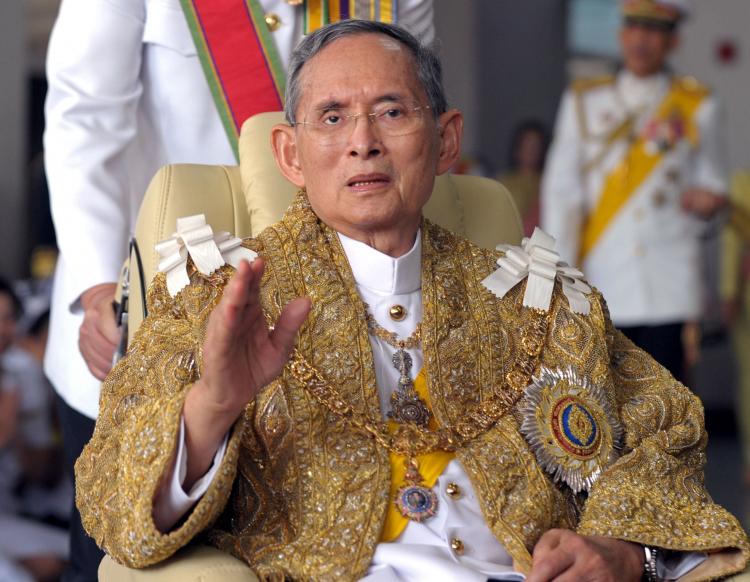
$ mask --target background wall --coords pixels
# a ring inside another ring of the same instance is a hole
[[[682,44],[675,55],[674,63],[678,71],[692,74],[715,90],[721,98],[725,106],[729,169],[734,170],[742,167],[750,168],[750,115],[747,110],[750,103],[750,48],[747,33],[750,22],[750,0],[705,0],[701,2],[693,2],[693,17],[685,24],[682,39]],[[727,43],[725,50],[734,50],[734,59],[729,61],[721,60],[721,48],[723,43]]]
[[[463,110],[466,117],[464,153],[484,160],[493,172],[505,168],[511,134],[516,124],[530,117],[538,118],[551,127],[560,95],[565,85],[566,39],[565,33],[567,2],[563,0],[471,0],[467,1],[435,0],[436,29],[444,65],[446,87],[453,104]]]
[[[444,81],[450,106],[459,108],[465,115],[464,151],[475,151],[477,147],[478,128],[477,107],[477,85],[472,81],[476,78],[479,65],[476,56],[479,51],[478,42],[477,2],[459,2],[448,0],[436,0],[435,8],[436,46],[441,57],[443,65]]]
[[[552,127],[560,96],[566,83],[565,75],[566,47],[565,28],[567,3],[559,0],[525,0],[521,2],[509,0],[479,0],[477,4],[479,24],[479,73],[474,80],[478,87],[479,133],[479,150],[496,170],[506,167],[510,137],[516,125],[528,117],[534,117]]]

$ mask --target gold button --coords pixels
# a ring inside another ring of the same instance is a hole
[[[403,306],[399,305],[392,305],[389,310],[389,314],[392,319],[396,321],[401,321],[405,318],[407,314],[407,310]]]
[[[301,5],[304,1],[305,0],[286,0],[286,3],[291,6],[297,6]]]
[[[464,545],[462,541],[458,538],[453,538],[450,543],[450,547],[457,555],[462,555],[464,551]]]
[[[273,32],[279,29],[281,25],[281,18],[277,14],[273,13],[267,13],[264,18],[267,25],[270,31]]]
[[[446,491],[447,495],[454,499],[458,499],[462,493],[458,484],[451,482],[446,487]]]

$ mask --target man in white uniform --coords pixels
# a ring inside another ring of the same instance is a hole
[[[44,367],[59,396],[67,459],[71,465],[90,437],[98,411],[100,381],[108,373],[118,336],[112,306],[114,291],[141,200],[149,180],[161,165],[176,163],[236,164],[233,153],[212,98],[179,0],[64,0],[50,40],[48,63],[49,90],[46,108],[45,154],[52,209],[60,255],[53,295],[49,345]],[[302,35],[303,2],[277,0],[260,1],[284,68],[293,47]],[[434,36],[431,0],[402,0],[399,4],[397,21],[428,43]],[[93,544],[73,533],[70,580],[93,580],[101,555]]]
[[[676,27],[686,15],[683,3],[675,0],[626,0],[623,4],[624,20],[620,36],[624,66],[616,76],[578,81],[564,94],[542,186],[542,227],[558,240],[563,258],[582,267],[590,281],[605,294],[614,323],[679,378],[683,372],[682,332],[684,323],[700,318],[702,304],[699,239],[706,218],[722,205],[727,187],[723,162],[722,135],[716,98],[694,79],[676,76],[667,70],[667,58],[678,42]]]

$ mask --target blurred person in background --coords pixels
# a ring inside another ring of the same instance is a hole
[[[67,555],[67,534],[64,530],[18,515],[21,504],[17,491],[20,481],[46,480],[47,467],[38,463],[52,460],[45,453],[49,448],[51,437],[49,411],[49,392],[40,395],[38,383],[30,382],[26,370],[19,366],[19,348],[13,346],[17,321],[22,312],[21,303],[8,282],[0,278],[0,579],[24,582],[28,580],[56,580],[64,568]]]
[[[16,463],[10,462],[7,450],[13,441],[16,433],[20,408],[20,394],[16,385],[6,373],[5,368],[4,356],[11,347],[15,338],[17,321],[22,312],[21,303],[9,282],[4,279],[0,278],[0,453],[0,511],[15,510],[15,505],[12,493],[16,480],[14,467]]]
[[[546,156],[549,139],[548,132],[543,123],[537,120],[526,120],[518,125],[514,130],[511,142],[508,171],[497,176],[497,180],[507,187],[513,196],[524,226],[524,232],[526,236],[531,236],[535,226],[539,225],[539,215],[540,211],[539,202],[541,178]]]
[[[746,486],[750,487],[750,241],[747,233],[742,230],[739,225],[731,221],[722,232],[720,294],[722,302],[724,320],[731,332],[737,370],[737,417],[740,433],[744,466],[743,479]],[[731,187],[731,200],[735,211],[750,213],[750,171],[743,171],[734,176]]]
[[[606,297],[614,324],[678,378],[684,378],[685,362],[683,335],[685,324],[698,320],[702,313],[702,289],[700,239],[707,219],[725,205],[727,188],[718,100],[695,79],[672,74],[667,65],[668,58],[679,42],[678,29],[687,12],[684,0],[627,0],[622,3],[623,22],[620,33],[623,67],[615,76],[575,81],[563,97],[542,185],[542,228],[557,238],[562,259],[579,266]]]
[[[14,346],[5,356],[6,367],[17,379],[18,384],[23,387],[27,399],[33,402],[34,412],[27,414],[23,426],[26,433],[24,437],[25,446],[19,451],[23,477],[19,491],[22,513],[55,524],[68,525],[73,494],[72,485],[63,472],[63,458],[59,428],[54,410],[54,391],[43,370],[43,361],[47,343],[49,319],[49,296],[43,293],[24,299],[24,315],[19,322],[19,335]]]
[[[49,44],[47,67],[49,89],[46,105],[45,158],[54,224],[60,253],[53,294],[49,346],[44,367],[58,395],[67,466],[72,478],[74,462],[92,434],[98,410],[100,382],[110,370],[119,335],[112,307],[116,285],[142,198],[151,177],[161,166],[173,163],[236,164],[237,133],[244,118],[234,112],[281,110],[278,81],[287,65],[292,48],[308,27],[325,24],[325,13],[332,19],[359,16],[377,9],[384,19],[393,19],[427,43],[434,37],[432,0],[364,1],[351,8],[348,1],[327,3],[338,8],[321,14],[321,1],[256,0],[223,2],[219,8],[209,3],[174,0],[111,0],[107,2],[63,1]],[[65,575],[66,582],[96,580],[96,571],[103,554],[82,530],[77,509],[73,508],[71,535],[71,567]],[[241,59],[257,58],[255,69],[243,65],[239,71],[233,56],[220,61],[218,53],[239,56],[237,46],[244,46]],[[214,58],[217,77],[200,65]],[[228,78],[241,96],[229,92]],[[216,102],[211,91],[226,92]]]

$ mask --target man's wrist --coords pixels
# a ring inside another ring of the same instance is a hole
[[[243,411],[244,407],[238,410],[218,407],[206,396],[207,390],[204,382],[201,378],[189,390],[183,408],[186,430],[194,435],[198,435],[209,443],[220,443],[224,436],[229,430]]]

